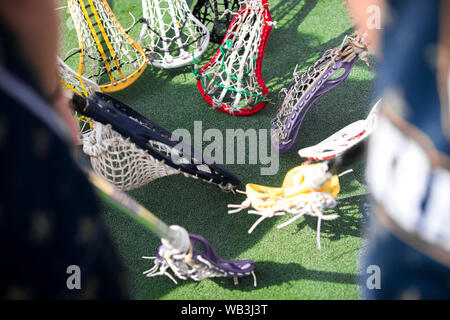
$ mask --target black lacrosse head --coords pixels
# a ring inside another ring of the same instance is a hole
[[[221,44],[227,30],[233,17],[227,10],[237,12],[240,7],[240,0],[198,0],[193,9],[193,15],[202,23],[207,27],[210,32],[210,41],[217,44]]]
[[[148,119],[127,105],[112,97],[102,93],[96,93],[87,98],[75,94],[72,99],[72,104],[76,111],[81,114],[105,125],[111,125],[111,128],[135,144],[156,159],[173,168],[189,175],[217,185],[223,189],[228,190],[232,190],[241,183],[239,179],[220,165],[216,163],[204,155],[200,150],[196,150],[188,144],[175,138],[172,133]],[[152,141],[164,144],[173,152],[171,153],[162,152],[152,146]]]

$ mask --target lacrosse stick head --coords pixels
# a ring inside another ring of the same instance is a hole
[[[77,33],[79,44],[79,53],[78,74],[82,75],[86,78],[98,84],[102,92],[112,92],[121,90],[130,85],[137,80],[147,66],[147,59],[143,50],[126,32],[113,13],[106,0],[68,0],[68,5]]]
[[[57,57],[59,74],[61,83],[65,89],[74,93],[87,97],[97,92],[101,92],[99,86],[94,82],[90,80],[83,77],[70,68],[64,61]],[[76,116],[80,124],[80,129],[82,137],[81,141],[89,135],[90,135],[93,129],[93,121],[90,119],[82,115],[80,115],[75,112],[75,116]]]
[[[286,174],[281,187],[277,188],[253,184],[246,184],[246,194],[253,208],[258,211],[263,211],[270,210],[276,213],[280,208],[280,203],[285,208],[295,207],[298,200],[298,195],[306,194],[314,192],[318,192],[330,194],[335,199],[340,191],[339,178],[335,175],[333,176],[329,175],[323,165],[319,164],[312,164],[314,165],[299,166],[292,169]]]
[[[195,70],[199,90],[204,99],[214,108],[226,113],[241,116],[250,115],[264,108],[270,99],[268,90],[262,78],[261,69],[266,44],[272,28],[272,19],[268,7],[267,0],[254,0],[248,2],[234,17],[223,39],[221,46],[213,58],[203,67],[199,70]]]
[[[217,44],[221,44],[223,40],[226,31],[231,22],[232,18],[231,13],[240,10],[240,0],[198,0],[195,5],[193,11],[193,15],[203,24],[207,27],[210,32],[210,41]]]
[[[174,68],[184,66],[191,63],[202,55],[208,46],[209,40],[209,31],[198,19],[193,16],[185,0],[142,0],[143,12],[143,25],[140,36],[139,42],[146,52],[148,59],[148,63],[155,67],[164,68]]]
[[[94,171],[121,190],[132,190],[143,186],[156,179],[179,173],[177,170],[160,162],[146,152],[125,138],[116,131],[112,129],[111,125],[104,125],[99,122],[94,122],[94,128],[92,133],[83,139],[83,152],[90,157],[91,163]],[[156,142],[151,145],[160,152],[170,152],[170,149]]]
[[[284,90],[285,96],[281,101],[276,115],[271,124],[271,134],[272,144],[282,152],[287,152],[292,148],[307,113],[315,102],[324,94],[342,83],[348,76],[359,56],[366,57],[367,46],[364,39],[357,36],[345,38],[344,45],[339,48],[328,50],[306,71],[300,75],[294,74],[294,81]],[[343,74],[333,78],[342,68]]]
[[[154,260],[155,266],[143,273],[150,277],[161,275],[166,275],[176,283],[176,280],[166,271],[169,267],[176,277],[183,280],[191,279],[195,281],[200,281],[208,278],[221,277],[233,278],[236,279],[250,275],[254,275],[254,260],[229,260],[223,259],[217,255],[208,241],[199,235],[189,234],[190,246],[186,252],[181,252],[173,248],[165,242],[158,248],[158,252]]]
[[[175,137],[168,131],[146,118],[123,103],[107,95],[101,93],[97,93],[87,99],[75,94],[71,102],[78,112],[96,121],[94,125],[94,132],[84,142],[84,151],[90,156],[94,169],[103,177],[120,188],[127,190],[139,187],[155,179],[173,174],[181,173],[187,177],[198,178],[206,182],[215,184],[225,191],[232,191],[240,182],[238,178],[191,146]]]
[[[307,158],[309,162],[313,160],[318,161],[331,159],[341,154],[370,136],[370,135],[375,129],[377,125],[379,112],[381,103],[381,98],[372,108],[367,118],[363,120],[359,120],[348,125],[316,145],[301,149],[299,152],[300,157]]]
[[[255,228],[265,219],[271,217],[285,215],[286,213],[293,214],[295,217],[277,227],[281,228],[293,222],[300,217],[306,214],[307,215],[317,216],[321,219],[330,220],[337,218],[337,215],[324,215],[323,212],[328,208],[333,208],[336,204],[335,200],[340,190],[339,180],[338,176],[329,174],[325,164],[315,164],[311,165],[298,166],[287,173],[285,178],[281,187],[277,188],[251,184],[246,184],[246,193],[247,199],[239,205],[228,205],[229,208],[235,208],[228,212],[233,213],[238,212],[251,206],[254,210],[247,211],[250,214],[260,215],[260,217],[247,232],[252,233]]]

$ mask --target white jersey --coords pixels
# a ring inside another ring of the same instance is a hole
[[[380,117],[377,130],[372,134],[369,146],[367,168],[367,181],[374,199],[394,222],[405,231],[416,236],[429,243],[437,246],[446,251],[450,252],[450,170],[446,168],[433,165],[427,152],[417,141],[404,133],[385,117]]]

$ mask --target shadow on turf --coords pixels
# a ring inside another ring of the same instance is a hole
[[[257,287],[255,288],[253,282],[253,278],[251,275],[243,278],[239,278],[238,285],[235,285],[232,278],[213,278],[209,280],[214,282],[223,288],[230,290],[234,290],[248,292],[288,283],[291,281],[306,280],[344,284],[356,284],[358,279],[358,275],[354,274],[324,271],[308,269],[297,263],[290,263],[284,264],[268,261],[258,261],[255,268],[255,272],[257,279]],[[141,281],[148,281],[149,286],[151,282],[151,288],[144,293],[145,299],[158,299],[174,289],[177,285],[173,284],[167,277],[162,276],[156,278],[146,279],[142,277]],[[178,286],[187,285],[193,285],[193,291],[197,286],[201,286],[201,282],[196,283],[191,280],[186,281],[178,280]],[[301,299],[303,297],[300,296],[291,298],[297,298]]]
[[[322,220],[321,229],[321,238],[333,241],[337,241],[347,236],[359,237],[363,236],[361,230],[364,228],[366,220],[365,214],[367,211],[367,200],[365,195],[359,195],[357,196],[352,196],[338,201],[337,207],[333,210],[329,210],[325,213],[335,213],[339,215],[339,218],[335,220],[327,221]],[[306,216],[297,226],[297,232],[301,232],[306,226],[313,230],[317,229],[317,217]]]
[[[299,264],[295,263],[282,264],[269,261],[256,262],[255,272],[257,279],[257,287],[253,287],[253,279],[251,276],[239,279],[239,284],[235,286],[231,279],[221,278],[214,279],[215,282],[225,288],[230,290],[251,291],[287,283],[290,281],[307,280],[348,284],[355,284],[358,277],[354,274],[323,271],[307,269]],[[293,299],[302,297],[292,297]]]
[[[282,1],[275,5],[269,7],[273,20],[277,22],[283,20],[284,17],[291,15],[292,19],[284,20],[282,24],[279,23],[279,29],[287,29],[296,30],[301,23],[314,8],[317,4],[318,0],[293,0],[291,1]],[[304,3],[303,4],[298,11],[300,3]]]

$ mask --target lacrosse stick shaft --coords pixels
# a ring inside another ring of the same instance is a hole
[[[361,158],[365,153],[367,149],[367,139],[365,139],[358,143],[347,150],[341,154],[331,159],[326,162],[328,166],[328,171],[333,174],[337,174],[342,171],[349,168],[353,164],[361,159]]]
[[[105,180],[90,170],[85,170],[89,180],[96,188],[99,195],[104,199],[111,203],[117,208],[156,234],[159,238],[167,240],[169,245],[180,252],[186,252],[190,244],[188,233],[182,228],[178,226],[169,226],[141,205],[135,200],[127,195]]]
[[[96,188],[100,196],[115,205],[119,209],[127,214],[149,229],[161,238],[169,239],[170,237],[169,226],[162,221],[142,206],[136,201],[124,193],[120,191],[111,184],[100,177],[96,174],[90,171],[88,174],[88,179]]]

